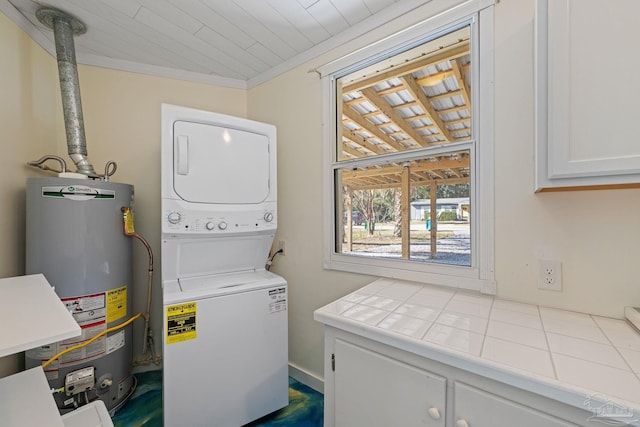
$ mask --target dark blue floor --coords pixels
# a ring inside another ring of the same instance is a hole
[[[127,403],[113,418],[114,427],[162,427],[162,371],[150,371],[136,374],[138,382],[137,388]],[[289,405],[284,408],[254,422],[247,425],[247,427],[278,427],[285,426],[308,427],[323,427],[323,395],[296,380],[289,378]]]

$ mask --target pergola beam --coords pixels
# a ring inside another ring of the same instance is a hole
[[[414,164],[410,166],[412,172],[421,171],[435,171],[445,169],[452,169],[469,168],[470,163],[469,156],[462,159],[440,159],[437,161],[425,161]],[[352,170],[347,170],[343,171],[343,178],[358,178],[391,174],[400,174],[402,170],[402,166],[398,165],[388,165],[376,168]]]
[[[405,85],[416,101],[420,103],[423,110],[428,116],[431,122],[436,126],[438,130],[444,137],[446,141],[451,141],[454,139],[449,132],[440,116],[438,111],[432,105],[430,100],[423,91],[421,87],[417,82],[416,78],[409,74],[403,76],[403,78]]]
[[[381,112],[391,121],[395,123],[404,133],[418,145],[423,146],[428,145],[423,141],[422,137],[390,104],[372,88],[367,88],[362,90],[363,96],[369,100],[372,104],[376,105]]]
[[[406,148],[391,138],[387,135],[371,122],[364,118],[356,112],[351,108],[346,108],[342,111],[344,115],[363,129],[394,149],[398,151],[404,151]]]
[[[368,140],[372,138],[365,138],[360,135],[355,131],[347,129],[343,129],[343,134],[342,132],[343,139],[346,139],[376,154],[384,154],[388,152],[380,147],[381,144],[374,144]]]
[[[426,178],[422,180],[411,180],[410,187],[429,186],[435,183],[438,185],[445,185],[466,184],[470,182],[470,178],[449,178],[441,180],[429,178]],[[387,189],[400,188],[401,184],[399,178],[397,182],[382,184],[365,184],[355,183],[348,181],[344,181],[345,185],[349,185],[354,191],[359,190],[366,190]]]
[[[410,166],[404,166],[402,171],[401,180],[401,187],[400,198],[401,202],[400,207],[401,222],[402,250],[402,259],[410,259]]]
[[[382,81],[391,79],[403,75],[409,74],[427,66],[462,57],[468,54],[470,49],[469,40],[466,40],[461,43],[451,47],[440,50],[433,54],[425,56],[423,60],[410,63],[403,66],[395,67],[385,72],[379,73],[365,79],[343,86],[342,93],[346,94],[354,91],[358,91],[376,84]]]

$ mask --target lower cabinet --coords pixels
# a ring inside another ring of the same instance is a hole
[[[335,372],[335,425],[348,427],[396,426],[411,427],[416,426],[445,427],[446,378],[434,374],[341,340],[335,342],[335,361],[340,363]]]
[[[610,426],[612,421],[604,423],[594,417],[593,413],[492,379],[491,375],[483,376],[357,335],[325,325],[325,427],[411,427],[415,426],[438,427],[582,427]],[[627,424],[616,422],[615,426],[622,426]]]
[[[514,402],[460,382],[455,381],[454,386],[454,398],[455,418],[454,426],[459,427],[485,426],[498,427],[512,427],[516,425],[520,427],[577,427],[577,425],[560,419],[522,404]]]

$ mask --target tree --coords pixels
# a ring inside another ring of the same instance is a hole
[[[397,237],[402,237],[402,221],[403,221],[401,213],[401,190],[394,190],[394,201],[395,223],[394,228],[393,235]]]
[[[364,217],[367,224],[368,234],[372,236],[375,228],[375,216],[374,201],[375,197],[374,190],[358,190],[353,192],[353,206],[354,210],[360,211]]]
[[[376,222],[388,222],[395,221],[396,217],[395,208],[394,209],[397,189],[385,189],[381,190],[374,190],[375,195],[374,198],[374,207],[376,214]]]
[[[469,197],[469,183],[463,184],[457,184],[443,185],[439,185],[437,189],[437,198],[454,198]]]

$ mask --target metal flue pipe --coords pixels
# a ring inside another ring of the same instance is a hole
[[[73,35],[86,33],[86,26],[76,18],[62,11],[51,8],[41,8],[36,13],[38,20],[54,32],[56,50],[60,85],[68,152],[77,168],[77,172],[92,177],[98,177],[88,158],[80,93],[74,42]]]

